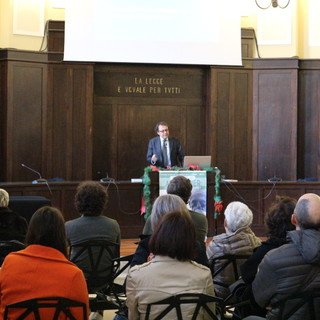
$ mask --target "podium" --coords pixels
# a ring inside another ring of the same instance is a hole
[[[216,173],[212,171],[207,171],[207,194],[206,201],[207,207],[206,214],[208,222],[208,234],[216,234],[217,227],[217,223],[220,223],[220,219],[215,219],[215,209],[214,198],[216,191]],[[151,205],[159,195],[160,188],[159,181],[159,171],[150,171],[148,174],[150,179],[150,183],[148,186],[150,192],[149,199]],[[183,175],[183,170],[180,174]],[[187,172],[192,172],[191,170]],[[146,185],[143,187],[146,188]],[[147,202],[146,205],[147,207]]]

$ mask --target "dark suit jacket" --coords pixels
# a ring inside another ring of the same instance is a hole
[[[183,166],[183,162],[184,156],[181,145],[178,139],[169,136],[170,156],[171,162],[171,166]],[[160,167],[164,167],[162,154],[160,137],[158,136],[159,137],[152,138],[149,142],[147,154],[146,158],[149,163],[151,164],[151,159],[154,153],[156,155],[158,159],[156,163],[153,165]]]

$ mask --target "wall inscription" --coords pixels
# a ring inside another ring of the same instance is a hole
[[[174,94],[178,95],[181,94],[181,88],[179,87],[166,86],[164,78],[148,78],[134,77],[133,81],[133,85],[129,86],[122,86],[120,85],[117,87],[118,93],[125,92],[123,93],[134,94],[132,93],[146,94],[150,93],[151,94]]]
[[[95,70],[94,90],[96,97],[138,97],[173,98],[192,98],[197,99],[201,98],[202,88],[202,80],[203,74],[199,73],[191,74],[170,74],[152,73],[152,75],[147,73],[134,73],[130,72],[126,73],[122,72],[106,72]]]

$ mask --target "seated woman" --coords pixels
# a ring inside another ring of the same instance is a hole
[[[254,249],[260,245],[261,243],[260,239],[254,234],[250,227],[252,222],[253,216],[251,211],[245,203],[237,202],[231,202],[226,208],[224,213],[225,217],[224,221],[225,233],[215,236],[207,247],[207,254],[210,265],[214,258],[228,254],[247,255],[251,255]],[[233,271],[232,266],[230,265],[219,273],[214,279],[214,281],[221,282],[225,284],[230,285],[236,281]],[[229,289],[221,286],[215,285],[215,291],[218,297],[226,298],[230,293]],[[221,260],[214,264],[214,269],[217,269],[226,261]]]
[[[79,301],[85,303],[88,311],[88,293],[84,276],[81,270],[67,259],[67,243],[63,216],[59,210],[51,207],[42,207],[35,212],[30,221],[26,237],[26,249],[16,252],[10,253],[5,259],[0,272],[0,318],[2,319],[6,305],[34,298],[49,297],[63,297]],[[74,310],[75,317],[79,320],[83,318],[81,310]],[[10,319],[17,319],[17,314],[10,313]],[[50,311],[44,309],[46,317]]]
[[[260,263],[268,251],[279,247],[287,242],[286,236],[287,232],[295,229],[295,226],[291,222],[291,217],[294,211],[296,203],[296,199],[284,196],[276,197],[276,201],[272,204],[267,213],[265,219],[265,224],[267,228],[267,233],[268,239],[262,242],[260,246],[255,249],[251,257],[244,263],[240,267],[240,271],[243,282],[247,285],[241,288],[242,292],[241,297],[239,296],[239,300],[251,300],[251,305],[245,305],[237,311],[243,316],[253,315],[266,316],[266,310],[257,305],[253,297],[251,285],[256,275]]]
[[[176,294],[185,293],[201,293],[214,296],[213,282],[210,270],[206,267],[193,261],[195,254],[195,250],[194,243],[196,238],[195,231],[195,227],[188,212],[182,211],[174,211],[164,215],[155,227],[149,243],[150,250],[152,254],[149,262],[134,267],[129,270],[126,286],[127,298],[127,304],[129,312],[129,319],[132,320],[144,319],[148,303],[149,304]],[[193,313],[190,304],[182,307],[183,319],[192,319]],[[163,306],[151,308],[150,319],[154,319],[160,312],[163,308]],[[176,314],[171,313],[165,319],[176,319]],[[203,317],[200,319],[207,319]]]
[[[9,202],[9,195],[6,190],[0,188],[0,241],[16,240],[24,243],[28,225],[26,219],[15,212],[14,212],[8,208]]]
[[[295,229],[295,226],[291,222],[291,217],[294,211],[296,203],[296,200],[292,198],[284,196],[280,196],[282,197],[277,197],[275,202],[271,206],[268,211],[266,215],[265,222],[267,229],[267,233],[268,239],[262,242],[260,246],[255,249],[252,255],[245,263],[240,266],[241,276],[245,283],[250,284],[252,283],[254,279],[257,272],[258,267],[263,258],[267,252],[280,246],[286,243],[286,236],[287,232]]]
[[[162,216],[171,211],[180,211],[185,213],[189,213],[186,205],[182,199],[179,196],[171,194],[167,194],[158,197],[155,201],[152,208],[151,216],[151,220],[152,230],[154,230]],[[150,235],[143,235],[134,255],[133,259],[131,263],[131,267],[136,265],[145,263],[148,258],[150,253],[149,246]],[[208,262],[205,249],[199,242],[195,240],[196,254],[195,261],[204,265],[208,267]]]

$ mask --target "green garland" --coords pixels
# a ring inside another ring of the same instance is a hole
[[[154,167],[149,166],[144,169],[143,181],[142,181],[144,185],[143,190],[143,196],[145,208],[145,212],[144,217],[146,219],[150,216],[152,207],[151,198],[151,193],[150,189],[151,181],[149,174],[150,172],[154,170]],[[222,212],[223,204],[221,199],[220,190],[220,170],[216,167],[212,167],[208,168],[204,168],[203,170],[209,172],[215,172],[215,191],[214,196],[213,198],[215,207],[214,218],[217,219],[219,214]],[[178,167],[173,167],[171,170],[175,171],[179,171],[183,169],[183,168]],[[167,169],[157,168],[158,171],[165,170],[169,170]]]

